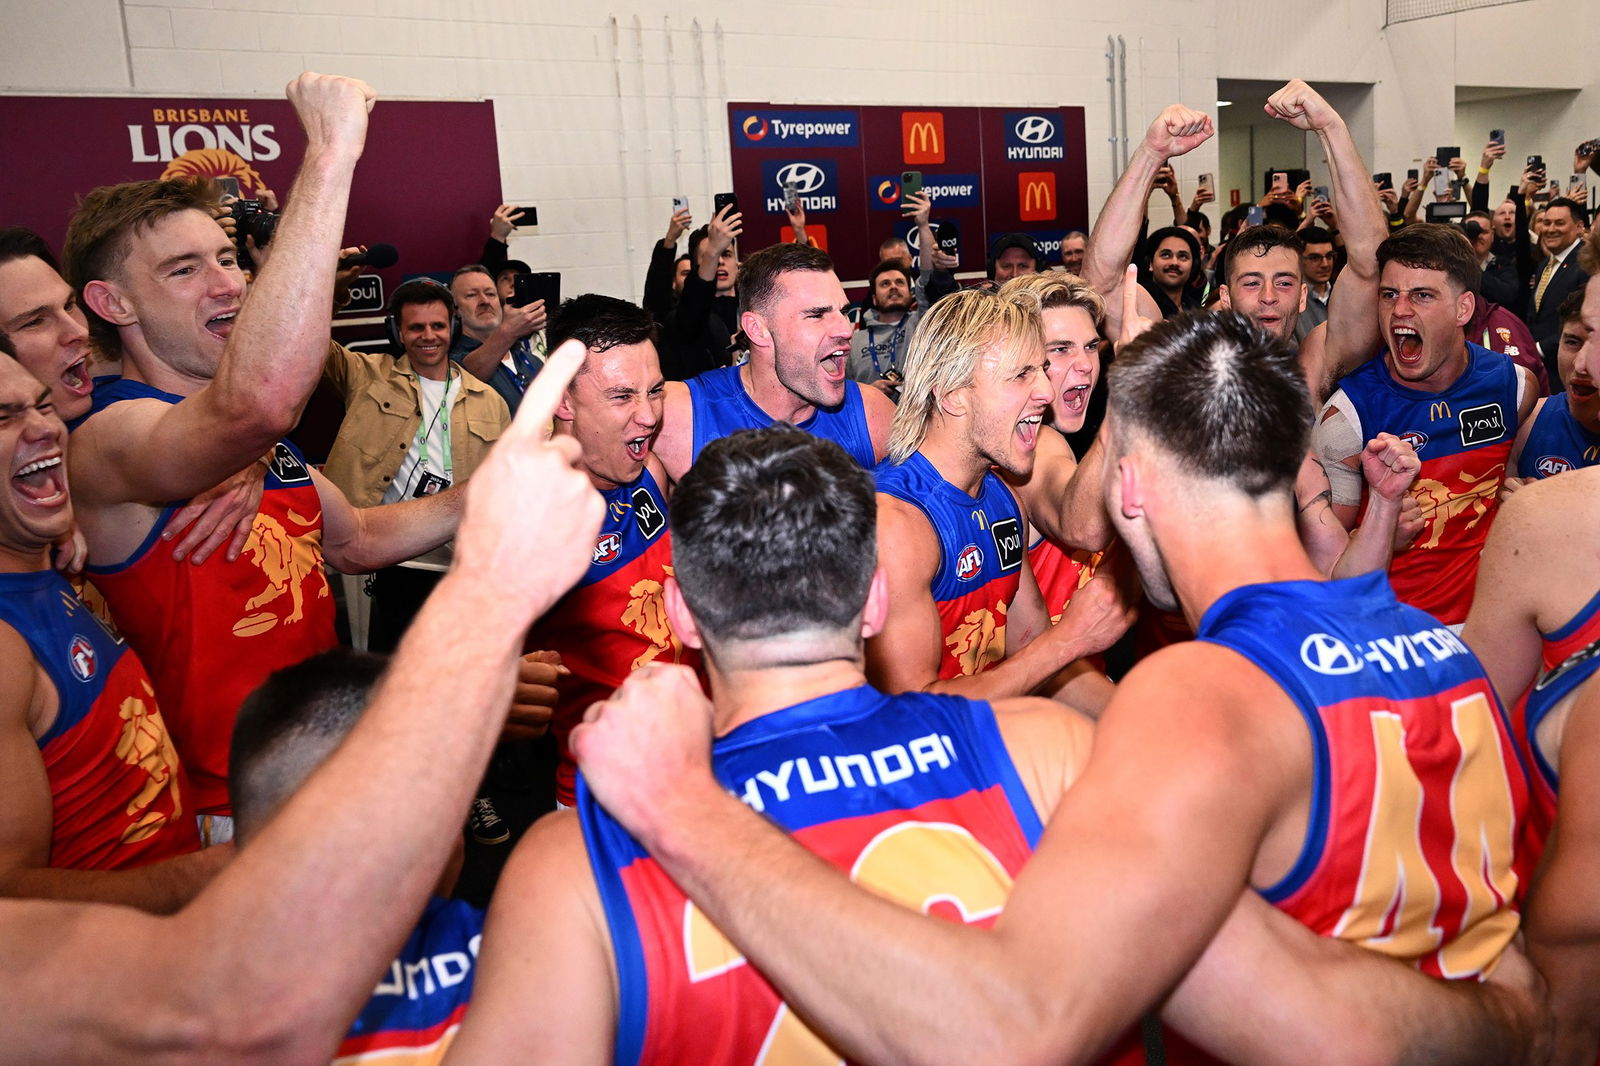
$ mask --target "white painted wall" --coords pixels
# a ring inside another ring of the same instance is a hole
[[[541,206],[541,232],[516,242],[515,255],[568,272],[570,292],[588,288],[637,295],[649,243],[662,231],[672,194],[683,192],[702,207],[729,182],[725,105],[728,100],[951,105],[1080,104],[1087,109],[1091,205],[1103,200],[1112,183],[1104,51],[1107,34],[1123,34],[1129,48],[1128,120],[1136,140],[1159,107],[1176,100],[1210,110],[1218,77],[1374,83],[1361,118],[1351,121],[1374,169],[1397,169],[1455,129],[1457,84],[1578,89],[1549,133],[1555,144],[1576,143],[1581,116],[1600,114],[1600,87],[1591,64],[1600,25],[1557,0],[1537,0],[1383,29],[1383,0],[1282,0],[1272,6],[1241,0],[1062,0],[1004,5],[928,0],[913,8],[866,6],[850,0],[635,0],[625,8],[528,0],[7,0],[0,8],[0,89],[10,92],[271,96],[304,67],[361,76],[387,97],[495,99],[505,198]],[[1222,160],[1215,141],[1180,163],[1186,199],[1199,171],[1218,171],[1225,190],[1238,159]],[[1505,125],[1534,128],[1532,114]]]

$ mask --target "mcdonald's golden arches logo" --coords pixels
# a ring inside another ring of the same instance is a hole
[[[1585,448],[1583,455],[1584,462],[1587,464],[1594,464],[1600,461],[1600,446],[1591,445]]]
[[[902,113],[903,159],[907,165],[942,164],[946,161],[944,116],[942,112],[932,111],[908,111]]]
[[[1448,420],[1454,418],[1448,403],[1443,401],[1435,401],[1430,406],[1430,412],[1429,416],[1431,421]]]
[[[1057,216],[1057,197],[1056,176],[1054,172],[1044,171],[1040,172],[1022,172],[1018,174],[1019,219],[1023,221],[1035,221],[1054,220]]]

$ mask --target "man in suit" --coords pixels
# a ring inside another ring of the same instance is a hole
[[[1577,248],[1588,227],[1589,219],[1587,207],[1565,197],[1552,200],[1547,206],[1539,226],[1539,241],[1545,257],[1535,267],[1525,316],[1552,381],[1559,380],[1556,362],[1561,326],[1558,310],[1566,294],[1583,289],[1588,277],[1578,264]]]

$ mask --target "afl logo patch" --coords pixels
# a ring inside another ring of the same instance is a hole
[[[94,678],[97,668],[97,657],[93,644],[81,634],[74,636],[69,647],[68,661],[74,674],[81,682],[88,682]]]
[[[666,526],[666,516],[647,487],[641,486],[634,490],[631,497],[634,508],[635,520],[641,534],[648,540],[657,536]]]
[[[1572,463],[1563,456],[1554,455],[1540,457],[1536,464],[1536,469],[1543,478],[1570,471],[1574,468]]]
[[[979,547],[974,544],[969,544],[961,551],[956,563],[956,575],[958,579],[964,581],[971,580],[981,571],[983,563],[983,556]]]
[[[1414,450],[1419,452],[1425,447],[1428,442],[1427,435],[1418,431],[1410,431],[1400,435],[1399,438],[1412,446]]]
[[[1364,665],[1344,642],[1335,637],[1320,632],[1309,635],[1302,643],[1300,653],[1303,663],[1314,671],[1325,675],[1336,676],[1350,674],[1362,670]]]
[[[609,532],[596,539],[593,555],[593,564],[600,564],[610,563],[618,557],[620,550],[620,534],[613,532]]]

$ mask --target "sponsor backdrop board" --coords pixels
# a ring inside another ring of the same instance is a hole
[[[36,230],[59,252],[76,198],[97,186],[128,181],[199,175],[238,178],[243,195],[253,197],[263,185],[285,199],[304,151],[304,134],[287,100],[193,98],[0,96],[0,151],[10,163],[0,174],[0,225],[23,225]],[[360,286],[367,308],[403,278],[414,274],[449,271],[478,257],[488,230],[488,219],[501,200],[493,102],[384,102],[373,110],[364,153],[356,171],[345,231],[345,244],[391,243],[400,251],[399,263]]]
[[[878,244],[891,235],[916,237],[898,211],[902,175],[915,170],[933,199],[933,221],[953,221],[959,228],[958,253],[961,271],[983,271],[990,242],[1003,233],[1021,231],[1034,236],[1052,263],[1058,263],[1061,237],[1070,229],[1087,229],[1088,209],[1084,110],[1079,107],[1044,108],[808,107],[733,102],[728,106],[733,182],[744,218],[743,253],[792,237],[783,209],[783,183],[793,181],[806,209],[808,234],[835,258],[842,278],[863,279],[875,263]]]

